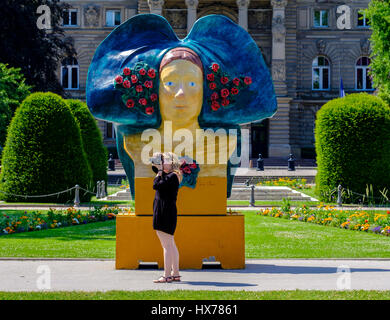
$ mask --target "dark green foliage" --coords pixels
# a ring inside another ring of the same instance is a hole
[[[9,127],[7,138],[2,157],[2,168],[0,176],[0,191],[21,195],[39,195],[55,193],[73,187],[77,184],[86,189],[91,190],[91,182],[92,174],[82,144],[80,129],[70,109],[64,100],[56,94],[38,92],[27,97],[16,111]],[[74,189],[72,191],[55,196],[34,198],[26,198],[27,202],[61,202],[74,201]],[[21,201],[25,199],[0,193],[1,199],[8,201]],[[90,201],[91,193],[80,192],[80,201]]]
[[[19,69],[9,67],[5,64],[0,63],[0,146],[4,146],[5,141],[6,137],[7,128],[16,109],[23,100],[30,94],[29,90],[31,87],[25,84],[24,78]]]
[[[94,184],[96,193],[96,185],[97,181],[105,180],[105,186],[107,186],[107,149],[104,147],[102,135],[97,125],[96,121],[90,112],[86,104],[78,100],[66,99],[67,102],[80,127],[83,144],[83,147],[92,170]]]
[[[366,93],[349,94],[344,98],[339,98],[329,101],[318,111],[315,126],[315,142],[317,157],[318,171],[316,177],[316,192],[322,200],[328,199],[325,194],[339,185],[358,193],[365,194],[367,185],[372,185],[375,197],[381,197],[379,190],[390,187],[390,108],[379,98]]]
[[[67,37],[64,37],[64,30],[62,29],[61,20],[63,13],[63,9],[71,7],[68,3],[58,0],[2,0],[0,14],[0,62],[7,63],[11,66],[20,68],[26,79],[26,83],[33,86],[33,91],[50,91],[58,93],[64,93],[56,73],[58,66],[58,62],[68,55],[75,53],[72,44]],[[36,11],[40,5],[46,5],[50,10],[50,14],[51,30],[39,29],[37,24],[38,18],[42,15]]]

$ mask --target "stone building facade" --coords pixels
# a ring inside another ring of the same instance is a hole
[[[227,0],[219,1],[199,0],[65,0],[74,7],[64,14],[64,30],[73,43],[77,56],[64,60],[58,68],[58,73],[63,85],[74,98],[85,100],[85,86],[89,64],[98,45],[117,25],[137,14],[150,12],[164,16],[170,23],[179,37],[184,38],[197,18],[211,14],[223,14],[239,24],[249,32],[263,53],[264,59],[271,72],[278,101],[278,110],[274,117],[261,122],[242,125],[250,131],[250,157],[256,158],[260,152],[266,158],[287,158],[291,152],[297,158],[314,158],[314,128],[316,113],[327,101],[339,97],[341,77],[346,94],[364,91],[375,93],[368,75],[370,48],[369,40],[371,33],[368,22],[359,10],[367,8],[369,0],[354,1],[310,0]],[[115,133],[111,123],[98,120],[99,125],[104,137],[104,143],[112,152],[115,148]]]

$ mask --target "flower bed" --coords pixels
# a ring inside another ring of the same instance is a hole
[[[332,206],[325,206],[321,203],[316,209],[307,208],[306,205],[296,207],[293,211],[288,204],[283,206],[279,209],[274,207],[270,209],[261,209],[256,213],[263,216],[268,216],[287,219],[291,220],[295,220],[323,225],[338,227],[352,230],[369,232],[389,236],[390,234],[390,211],[383,213],[370,213],[360,210],[342,210],[336,209]]]
[[[94,207],[94,209],[89,211],[83,212],[72,207],[65,210],[59,210],[50,208],[47,214],[43,214],[39,211],[34,211],[27,213],[26,210],[22,216],[15,216],[4,214],[0,215],[0,235],[10,234],[19,232],[36,231],[47,229],[51,229],[94,222],[110,220],[115,219],[117,214],[128,210],[115,207],[108,207],[107,205],[101,208],[99,207]]]
[[[291,187],[297,189],[310,189],[311,187],[306,184],[307,179],[302,178],[294,179],[284,178],[280,178],[278,179],[274,179],[270,180],[260,181],[255,185],[260,186],[286,186]]]

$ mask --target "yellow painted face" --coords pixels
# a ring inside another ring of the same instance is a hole
[[[159,96],[160,108],[162,120],[181,121],[189,122],[196,121],[202,107],[203,99],[203,78],[201,69],[190,61],[178,59],[172,61],[163,68],[160,74]]]

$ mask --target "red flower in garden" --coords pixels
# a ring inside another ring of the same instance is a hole
[[[210,81],[214,81],[214,74],[208,74],[207,76],[207,80]]]
[[[136,83],[138,80],[137,76],[136,75],[132,75],[131,77],[131,81],[132,83]]]
[[[127,67],[123,69],[124,76],[125,75],[130,75],[131,71],[130,68]]]
[[[142,92],[143,90],[142,85],[137,85],[136,88],[137,93],[138,92]]]
[[[147,104],[147,100],[145,98],[141,98],[140,100],[139,98],[139,103],[144,106]]]
[[[234,77],[233,82],[235,86],[239,86],[240,82],[240,79],[239,78],[235,78]]]
[[[244,81],[246,85],[248,85],[252,83],[252,81],[251,77],[248,77],[248,76],[244,78]]]
[[[212,69],[215,73],[216,72],[219,70],[219,65],[217,63],[213,63],[212,65]]]
[[[154,69],[149,69],[148,74],[149,77],[151,78],[155,78],[155,74],[156,76],[155,71]]]
[[[146,74],[146,70],[142,68],[142,69],[139,70],[139,74],[141,75],[145,75]]]
[[[146,113],[148,114],[152,114],[154,112],[154,108],[152,107],[147,107],[145,110]]]
[[[221,79],[221,83],[224,84],[228,83],[229,79],[226,77],[222,77]]]
[[[209,85],[209,87],[212,91],[213,90],[216,88],[216,84],[213,82],[212,81]]]
[[[229,105],[230,101],[227,99],[223,99],[221,103],[223,105],[221,106],[225,106]]]
[[[217,92],[213,92],[212,96],[211,94],[211,99],[213,100],[217,100],[218,98],[219,97]]]
[[[229,90],[225,88],[221,90],[221,97],[226,98],[229,94]]]
[[[217,101],[213,101],[211,107],[214,111],[218,110],[220,107],[219,103]]]
[[[123,80],[122,76],[117,76],[115,79],[115,80],[117,84],[120,84],[124,81]]]
[[[133,100],[132,99],[128,99],[130,100],[127,100],[126,106],[129,108],[135,107],[133,106],[135,105]]]
[[[157,95],[158,94],[155,93],[151,94],[150,98],[152,102],[156,101],[157,99]]]
[[[123,86],[126,88],[130,88],[131,84],[130,85],[130,81],[126,80],[123,82]]]
[[[152,81],[145,81],[144,85],[145,85],[146,88],[152,88],[153,86],[153,85]]]
[[[238,89],[233,87],[231,90],[231,94],[234,95],[238,94],[239,90]]]

